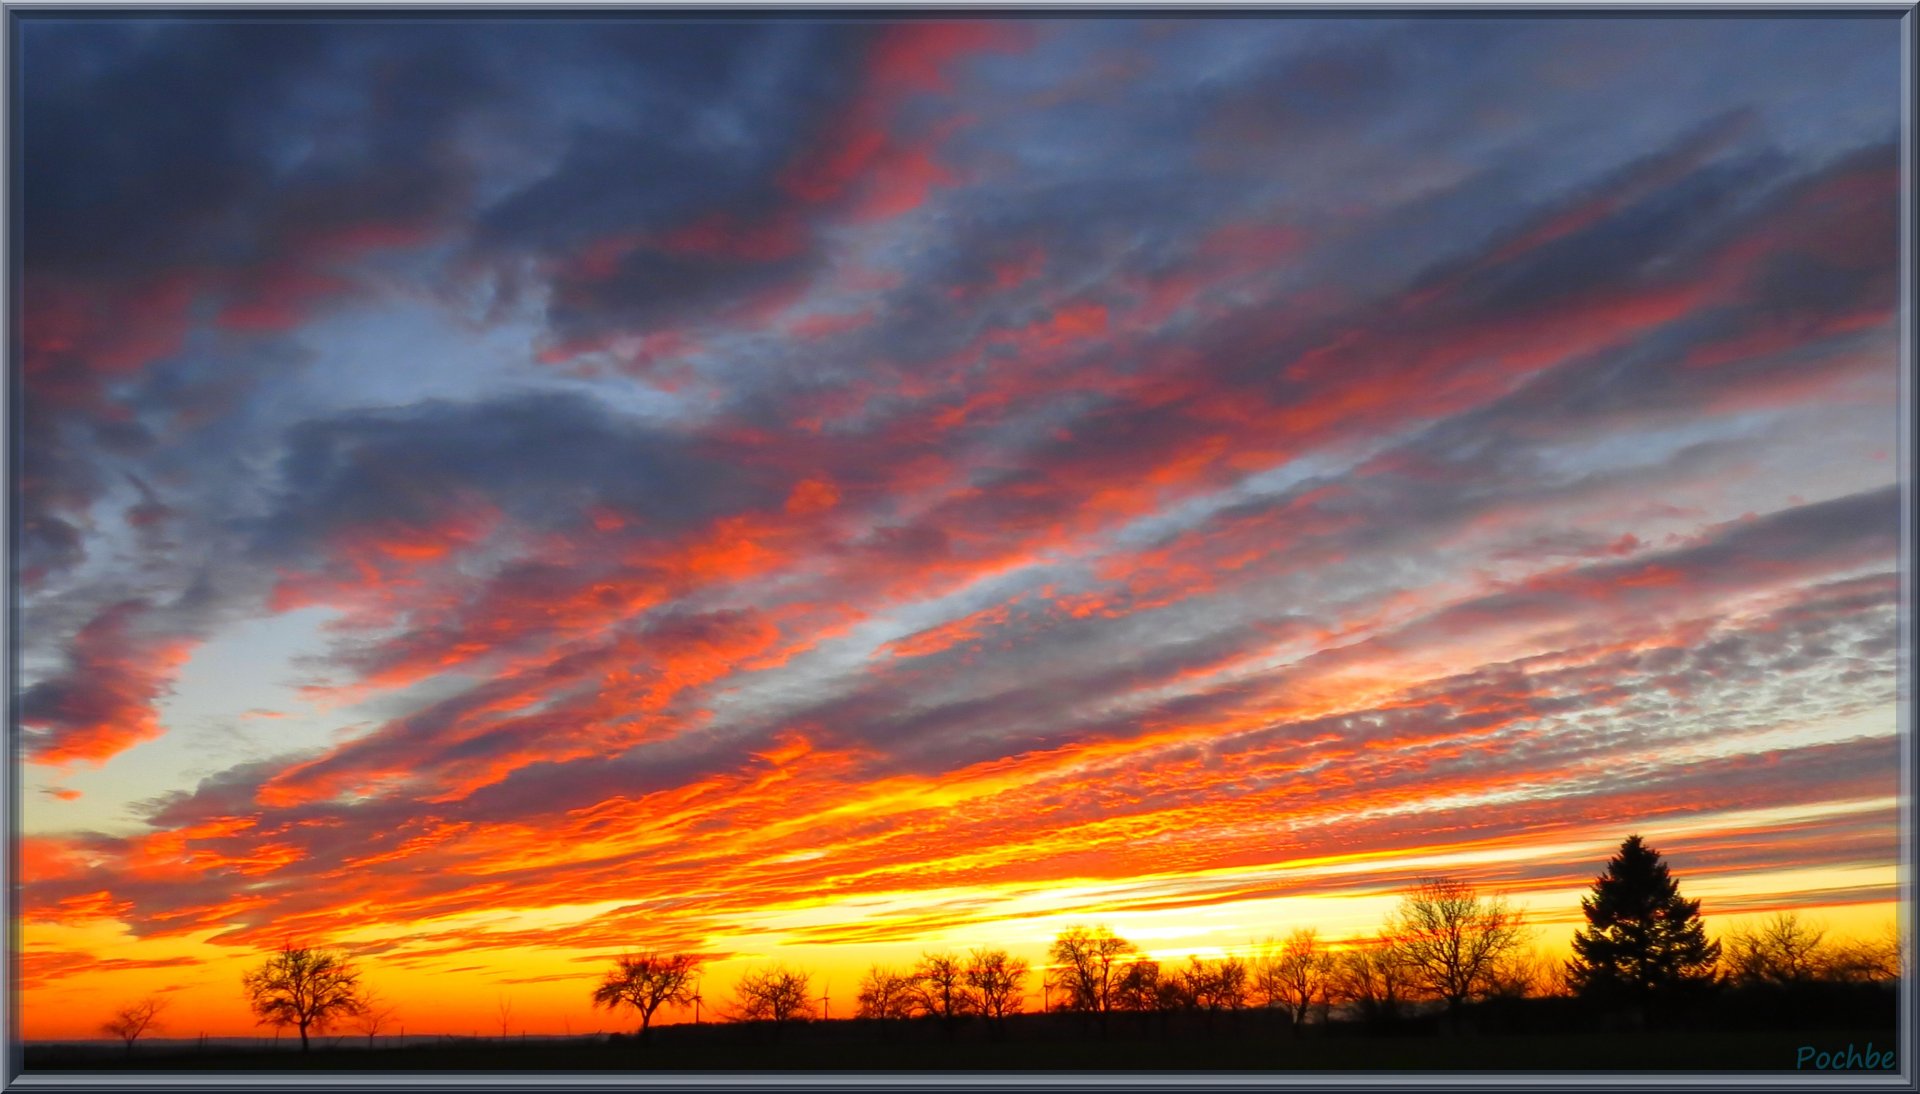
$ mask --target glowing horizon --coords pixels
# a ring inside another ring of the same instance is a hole
[[[614,954],[649,949],[706,953],[709,1010],[743,967],[775,959],[813,971],[845,1015],[860,971],[934,949],[997,945],[1035,962],[1062,926],[1103,922],[1160,957],[1230,952],[1307,925],[1337,943],[1367,936],[1414,879],[1458,875],[1525,908],[1545,951],[1563,953],[1584,889],[1627,834],[1648,837],[1713,930],[1782,908],[1868,935],[1900,911],[1902,767],[1898,21],[1891,18],[974,20],[241,23],[22,13],[21,458],[15,463],[21,1028],[29,1039],[91,1037],[114,1006],[151,993],[171,1000],[161,1036],[249,1035],[238,976],[284,939],[347,948],[411,1033],[495,1033],[509,995],[516,1034],[628,1028],[587,998]]]

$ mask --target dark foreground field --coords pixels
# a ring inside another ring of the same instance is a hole
[[[1444,1033],[1429,1031],[1390,1035],[1321,1029],[1297,1037],[1282,1031],[1244,1030],[1159,1036],[1115,1028],[1102,1038],[1097,1032],[1013,1027],[1000,1039],[972,1029],[949,1039],[935,1031],[912,1029],[886,1035],[851,1021],[771,1032],[737,1027],[664,1027],[643,1044],[628,1039],[518,1040],[470,1039],[369,1049],[357,1038],[315,1047],[312,1052],[145,1046],[129,1056],[112,1047],[27,1046],[26,1071],[463,1071],[508,1072],[587,1071],[1195,1071],[1368,1072],[1478,1070],[1555,1071],[1793,1071],[1805,1045],[1819,1052],[1866,1053],[1870,1042],[1878,1064],[1897,1043],[1893,1024],[1804,1030],[1541,1033]]]

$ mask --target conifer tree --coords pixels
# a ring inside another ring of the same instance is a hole
[[[1584,997],[1634,1004],[1644,1016],[1647,1009],[1712,982],[1720,951],[1720,943],[1708,941],[1699,913],[1699,900],[1684,900],[1661,855],[1636,834],[1626,839],[1581,905],[1589,926],[1576,931],[1572,943],[1574,957],[1568,967],[1570,985]]]

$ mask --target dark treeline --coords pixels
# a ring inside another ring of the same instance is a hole
[[[874,1037],[1006,1038],[1016,1023],[1027,1036],[1047,1031],[1142,1037],[1221,1036],[1259,1031],[1306,1034],[1583,1031],[1677,1025],[1703,1029],[1791,1028],[1815,1020],[1871,1025],[1889,1020],[1906,956],[1897,934],[1874,940],[1837,940],[1790,912],[1710,941],[1696,901],[1684,898],[1661,855],[1635,835],[1625,840],[1581,904],[1586,924],[1575,933],[1571,960],[1556,962],[1532,947],[1519,910],[1459,879],[1431,878],[1411,888],[1376,936],[1331,948],[1311,929],[1300,929],[1240,955],[1162,963],[1104,926],[1070,928],[1057,935],[1037,976],[1043,1014],[1022,1015],[1035,969],[1001,949],[925,953],[912,969],[872,965],[860,982],[853,1017]],[[762,1025],[766,1036],[780,1036],[780,1028],[822,1017],[807,973],[777,966],[743,976],[725,1018]]]
[[[1058,1066],[1074,1066],[1072,1044],[1158,1044],[1175,1059],[1186,1042],[1242,1045],[1469,1034],[1518,1034],[1544,1038],[1668,1030],[1728,1033],[1797,1029],[1891,1029],[1907,957],[1899,937],[1839,940],[1788,912],[1709,940],[1695,900],[1685,899],[1660,854],[1635,835],[1624,842],[1585,896],[1570,959],[1557,961],[1534,949],[1519,910],[1459,879],[1430,878],[1409,889],[1376,935],[1332,947],[1305,927],[1236,955],[1160,962],[1105,926],[1075,926],[1056,935],[1041,969],[999,948],[924,953],[912,967],[871,966],[839,1012],[808,972],[777,964],[748,970],[724,999],[710,1002],[700,993],[700,956],[652,952],[622,955],[591,994],[594,1005],[632,1016],[635,1032],[588,1040],[606,1046],[641,1045],[664,1066],[695,1066],[709,1052],[716,1067],[748,1045],[800,1053],[852,1040],[881,1047],[873,1057],[912,1066],[985,1042],[1001,1046],[989,1053],[1046,1067],[1049,1057],[1026,1059],[1018,1045],[1062,1045]],[[380,1005],[345,954],[289,944],[244,978],[247,999],[262,1023],[307,1035],[352,1019],[372,1049],[376,1032],[394,1025],[394,1008]],[[158,1006],[145,1001],[120,1010],[105,1028],[128,1046],[157,1024]],[[693,1020],[660,1030],[655,1017],[666,1007],[686,1008]],[[939,1066],[979,1066],[963,1054]],[[1037,990],[1041,1011],[1027,1009]]]

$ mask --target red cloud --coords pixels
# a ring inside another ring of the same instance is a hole
[[[877,35],[868,55],[862,87],[842,126],[787,165],[779,177],[780,187],[807,204],[827,204],[857,193],[860,197],[851,214],[855,220],[887,219],[920,206],[931,188],[956,181],[951,171],[936,161],[936,149],[965,119],[952,118],[934,127],[931,135],[916,141],[902,138],[894,131],[893,116],[910,96],[949,92],[954,70],[969,59],[986,54],[1016,52],[1029,47],[1032,36],[1018,23],[983,21],[915,21],[887,27]]]
[[[189,325],[188,309],[205,284],[203,275],[186,270],[119,285],[88,285],[27,270],[23,273],[22,344],[23,379],[35,399],[51,406],[87,406],[96,398],[101,381],[132,372],[182,347]]]
[[[891,656],[909,658],[926,656],[980,638],[992,628],[1007,621],[1011,610],[1009,605],[1003,604],[975,612],[964,617],[921,630],[911,635],[888,642],[882,649]]]
[[[152,704],[170,688],[174,676],[199,644],[196,638],[138,633],[137,625],[150,608],[142,601],[125,601],[107,608],[79,630],[67,648],[67,666],[61,673],[30,686],[22,697],[21,723],[33,731],[27,748],[33,762],[59,766],[80,762],[98,764],[138,743],[158,736],[163,730]]]

